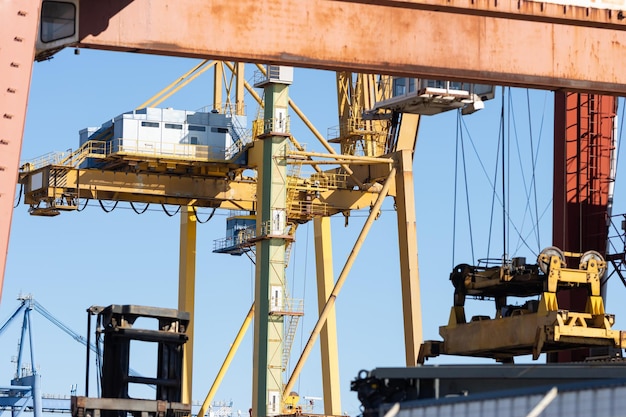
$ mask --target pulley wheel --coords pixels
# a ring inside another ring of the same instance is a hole
[[[563,266],[565,263],[565,256],[561,250],[556,247],[552,246],[546,248],[542,250],[538,257],[537,262],[540,269],[544,274],[547,274],[550,265],[550,261],[553,256],[558,256]]]
[[[586,252],[581,256],[580,261],[580,265],[586,265],[591,260],[595,260],[598,265],[598,273],[600,278],[602,278],[606,271],[606,264],[604,259],[600,253],[593,250],[591,250]],[[605,265],[603,266],[599,264]]]

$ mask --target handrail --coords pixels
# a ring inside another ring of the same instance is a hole
[[[22,172],[32,171],[46,166],[55,165],[77,168],[88,158],[95,158],[102,159],[113,156],[125,154],[160,157],[168,157],[198,160],[221,160],[226,161],[237,157],[251,141],[251,135],[240,136],[240,140],[229,147],[174,143],[163,143],[159,141],[152,141],[123,138],[119,138],[107,141],[97,141],[93,140],[85,142],[82,146],[74,151],[56,152],[49,153],[22,164],[21,168]]]

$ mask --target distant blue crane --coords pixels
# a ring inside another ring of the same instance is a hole
[[[22,325],[16,368],[16,374],[9,387],[0,386],[0,417],[6,409],[11,411],[11,417],[19,417],[23,411],[30,411],[34,413],[33,417],[43,417],[42,412],[71,413],[70,398],[57,396],[43,396],[40,390],[40,376],[35,367],[34,341],[32,335],[32,325],[30,313],[33,309],[76,341],[86,347],[88,343],[86,338],[73,330],[56,318],[30,295],[17,297],[21,303],[9,318],[0,327],[0,336],[19,315],[23,313]],[[31,366],[22,366],[24,352],[25,338],[28,332]],[[89,342],[89,350],[96,354],[96,359],[100,365],[102,349],[98,349],[97,345]],[[192,415],[196,417],[200,404],[192,404]],[[129,373],[134,376],[142,376],[136,371],[130,368]],[[229,413],[232,415],[232,406]],[[156,389],[154,385],[149,386]]]
[[[70,398],[46,397],[42,396],[40,389],[40,376],[35,367],[35,356],[31,317],[30,312],[34,310],[82,345],[87,346],[87,339],[71,329],[56,318],[30,295],[17,297],[21,303],[5,323],[0,326],[0,336],[19,315],[23,312],[22,326],[17,359],[15,377],[11,381],[11,385],[7,387],[0,386],[0,415],[6,410],[11,410],[12,417],[18,417],[24,411],[32,411],[35,417],[42,417],[42,412],[57,412],[70,413]],[[27,333],[28,337],[31,366],[23,366],[24,348]],[[90,343],[89,347],[91,351],[98,353],[96,345]]]

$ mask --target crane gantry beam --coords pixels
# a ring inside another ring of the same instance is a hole
[[[625,16],[620,8],[625,6],[623,2],[615,1],[597,1],[573,0],[566,4],[562,2],[549,2],[528,0],[524,1],[446,0],[338,0],[349,2],[365,4],[373,4],[393,7],[464,14],[551,23],[555,23],[576,26],[595,27],[619,30],[626,29]]]
[[[279,64],[333,70],[349,70],[366,73],[384,73],[434,79],[459,79],[477,82],[547,89],[564,89],[604,93],[626,93],[622,63],[626,61],[626,31],[613,29],[621,22],[614,11],[611,18],[599,19],[600,12],[590,9],[590,16],[599,18],[588,26],[582,26],[582,8],[566,7],[576,11],[577,18],[569,24],[547,23],[527,14],[514,12],[512,5],[507,18],[481,15],[490,13],[477,7],[468,14],[421,10],[414,4],[395,2],[396,7],[333,0],[249,0],[179,1],[119,0],[114,2],[81,1],[79,47],[169,55]],[[615,23],[611,29],[598,28],[608,23]]]

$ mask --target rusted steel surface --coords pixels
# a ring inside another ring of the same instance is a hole
[[[620,1],[588,1],[589,7],[559,4],[552,2],[525,0],[516,1],[474,0],[337,0],[356,3],[384,5],[392,7],[407,8],[494,17],[499,17],[511,19],[564,24],[575,26],[595,27],[618,30],[626,30],[626,2]],[[582,5],[586,3],[580,0],[574,0]]]
[[[592,249],[606,256],[606,249],[608,234],[609,187],[613,180],[611,170],[611,159],[615,151],[614,140],[614,120],[616,112],[616,97],[590,94],[556,93],[555,98],[554,162],[553,209],[553,245],[568,251],[582,253]],[[560,292],[558,298],[560,307],[584,312],[588,296],[586,288],[577,288]],[[588,354],[588,350],[569,352],[561,352],[550,359],[556,362],[565,362],[583,360]]]
[[[313,68],[408,75],[439,79],[460,79],[478,82],[548,89],[563,89],[626,95],[626,83],[622,75],[623,64],[626,60],[626,32],[585,26],[571,26],[541,22],[421,10],[414,7],[397,7],[328,0],[242,0],[186,1],[115,0],[106,2],[90,1],[81,3],[80,47],[192,57],[209,57],[232,60],[282,64]]]
[[[2,21],[0,28],[0,298],[1,298],[15,194],[18,175],[18,168],[32,68],[35,51],[35,43],[40,0],[26,0],[22,1],[0,1],[0,14]]]

